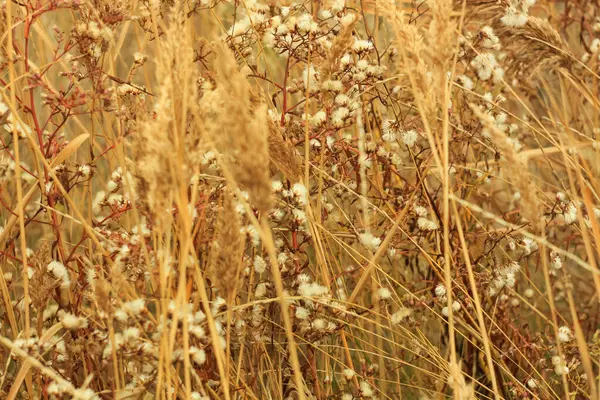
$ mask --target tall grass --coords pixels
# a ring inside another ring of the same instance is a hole
[[[6,0],[0,6],[0,399],[446,399],[600,399],[600,166],[596,136],[600,134],[600,7],[593,1],[508,0],[336,1],[179,0],[163,1]]]

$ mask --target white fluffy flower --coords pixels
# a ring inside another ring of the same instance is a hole
[[[295,314],[296,318],[303,320],[307,319],[308,318],[310,313],[309,313],[308,309],[299,306],[299,307],[296,308]]]
[[[362,244],[368,249],[372,251],[376,250],[380,245],[381,243],[381,239],[377,237],[376,237],[369,231],[366,232],[361,234],[360,233],[359,237]]]
[[[80,165],[78,169],[79,174],[86,178],[89,177],[89,176],[91,172],[91,168],[89,165],[85,164],[84,165]]]
[[[407,308],[401,308],[401,309],[396,312],[396,313],[392,314],[391,319],[392,324],[397,325],[403,322],[406,318],[410,316],[411,312],[411,310]]]
[[[472,90],[474,86],[473,82],[468,76],[464,75],[460,75],[458,78],[459,81],[465,90],[471,91]]]
[[[437,285],[434,291],[436,296],[441,298],[445,296],[447,292],[445,286],[442,284],[438,284],[440,285]]]
[[[344,107],[339,107],[332,112],[331,117],[332,124],[337,127],[341,127],[344,125],[345,121],[349,116],[350,115],[350,111],[348,108]]]
[[[502,23],[506,26],[511,27],[522,27],[526,24],[528,20],[528,16],[526,13],[519,11],[514,7],[511,6],[506,9],[505,15],[500,19]]]
[[[559,342],[566,343],[570,342],[572,339],[572,333],[570,328],[566,326],[560,326],[558,330],[558,338]]]
[[[402,138],[402,142],[407,146],[409,147],[413,147],[416,142],[418,138],[418,133],[414,130],[408,130],[410,131],[406,131],[401,134]]]
[[[355,371],[354,371],[350,369],[344,369],[343,372],[344,378],[348,381],[349,381],[354,378],[355,374],[356,375]]]
[[[264,259],[260,256],[256,255],[258,256],[255,256],[253,264],[255,272],[261,274],[259,273],[264,273],[266,269],[266,263]]]
[[[428,215],[428,211],[427,208],[424,207],[419,205],[415,205],[414,207],[413,205],[413,210],[417,216],[421,217],[425,217]]]
[[[367,40],[356,40],[354,44],[352,46],[352,50],[358,53],[359,53],[372,50],[374,47],[372,42]]]
[[[461,304],[457,301],[455,299],[452,304],[452,309],[454,312],[458,312],[461,308]]]
[[[577,219],[577,208],[574,202],[570,201],[567,205],[562,215],[563,215],[564,221],[566,224],[570,224],[576,221]]]
[[[562,268],[563,264],[563,262],[558,253],[554,251],[553,250],[550,254],[550,261],[551,261],[550,265],[553,270],[558,270]]]
[[[54,277],[62,281],[60,286],[64,289],[70,288],[70,279],[67,268],[59,261],[53,260],[47,265],[47,270],[54,275]]]
[[[361,393],[363,397],[372,397],[374,394],[372,387],[370,385],[367,381],[361,381],[360,383],[360,387]]]
[[[295,183],[292,187],[292,192],[297,199],[300,204],[304,205],[306,204],[308,199],[308,195],[306,187],[301,183]]]
[[[314,283],[301,283],[298,287],[298,291],[301,296],[310,297],[320,297],[326,295],[328,291],[327,287],[318,284],[313,282]]]
[[[262,283],[257,284],[255,289],[254,296],[257,298],[263,298],[266,296],[267,290],[266,284],[264,282]]]
[[[139,315],[145,308],[145,300],[141,299],[137,299],[130,301],[123,304],[123,310],[135,316],[135,315]]]
[[[75,330],[75,329],[86,328],[88,325],[86,318],[76,316],[76,315],[69,313],[64,313],[61,318],[61,322],[66,329]]]
[[[325,320],[321,318],[316,318],[312,323],[312,327],[318,331],[323,331],[325,330],[327,325]]]
[[[552,359],[552,363],[554,367],[554,370],[557,375],[565,375],[569,373],[569,369],[566,365],[566,362],[559,356],[553,356]]]
[[[391,298],[392,293],[389,289],[385,287],[382,287],[378,289],[378,298],[381,300],[385,300]]]
[[[192,359],[195,363],[199,365],[203,365],[206,361],[206,354],[204,349],[200,349],[194,346],[189,347],[189,352],[192,357]]]
[[[492,27],[488,26],[484,26],[481,30],[482,38],[483,36],[482,44],[484,48],[497,50],[501,47],[499,38],[495,34]]]
[[[470,64],[472,68],[476,71],[478,76],[481,80],[485,81],[491,78],[495,68],[497,67],[497,62],[494,54],[490,53],[481,53],[472,60]]]
[[[322,83],[321,88],[322,90],[326,91],[330,91],[339,92],[343,90],[343,85],[341,81],[337,80],[327,80]]]
[[[428,219],[424,217],[421,217],[417,219],[418,228],[424,231],[430,231],[437,230],[438,228],[438,224],[434,221]]]

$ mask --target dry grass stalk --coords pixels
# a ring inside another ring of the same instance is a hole
[[[240,284],[241,274],[243,268],[242,259],[245,241],[240,231],[242,227],[239,214],[236,210],[234,197],[227,188],[223,193],[222,205],[216,223],[215,236],[213,240],[210,252],[210,269],[212,280],[222,297],[227,299],[229,304],[232,304]]]
[[[301,161],[299,160],[298,153],[290,142],[284,138],[277,124],[273,120],[268,120],[268,144],[270,160],[274,165],[277,170],[281,171],[286,178],[293,182],[298,182],[301,178],[302,171],[301,166]]]
[[[239,71],[235,58],[225,44],[215,43],[213,47],[216,56],[214,67],[217,73],[214,77],[215,88],[205,91],[200,103],[202,125],[218,151],[223,154],[223,158],[241,188],[249,193],[251,202],[260,212],[268,212],[272,204],[269,173],[268,123],[267,108],[254,94],[245,76]]]
[[[492,141],[497,147],[500,155],[502,159],[501,163],[506,170],[506,176],[517,189],[520,194],[522,207],[520,211],[525,219],[530,224],[532,232],[538,232],[541,227],[541,215],[539,207],[539,201],[536,188],[531,181],[527,165],[519,155],[515,149],[514,143],[508,140],[506,134],[497,128],[492,117],[482,112],[477,106],[471,105],[471,108],[476,117],[480,119],[483,125],[490,133]]]

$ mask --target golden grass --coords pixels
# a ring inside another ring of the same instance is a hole
[[[599,136],[600,8],[592,2],[534,0],[336,1],[180,0],[160,2],[72,1],[3,2],[0,10],[0,399],[446,399],[600,399],[600,253]]]

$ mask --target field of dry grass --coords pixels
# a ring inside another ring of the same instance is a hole
[[[369,399],[600,399],[600,143],[600,6],[597,0],[83,0],[0,0],[0,399],[226,399],[336,400]]]

